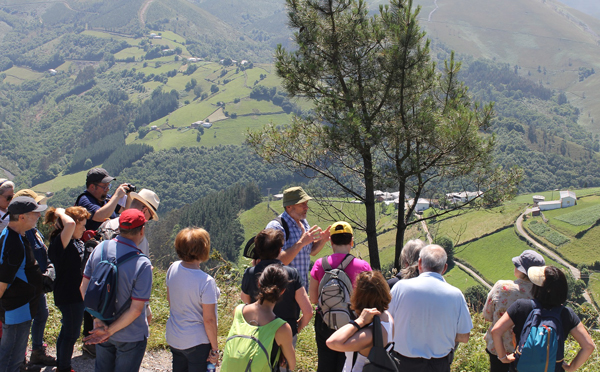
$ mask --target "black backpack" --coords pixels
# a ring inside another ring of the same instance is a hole
[[[396,372],[400,371],[400,362],[392,355],[391,351],[393,347],[393,343],[391,343],[386,346],[384,344],[381,321],[379,316],[374,316],[373,321],[373,346],[370,351],[368,357],[368,361],[364,366],[362,370],[364,372]],[[356,351],[354,361],[356,360]]]
[[[256,253],[254,247],[255,247],[254,242],[256,236],[252,236],[247,242],[244,248],[243,255],[244,257],[252,259],[257,259],[259,258]],[[285,234],[285,240],[289,239],[290,234],[289,233],[289,227],[286,221],[280,216],[278,216],[272,220],[277,222],[283,227]]]

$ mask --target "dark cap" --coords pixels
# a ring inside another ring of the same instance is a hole
[[[32,212],[41,212],[47,210],[47,205],[39,205],[33,198],[26,196],[17,196],[19,197],[14,197],[7,208],[8,212],[3,216],[3,220],[8,214],[14,215],[18,215],[27,213]]]
[[[513,258],[512,261],[516,268],[521,272],[527,275],[528,271],[530,267],[543,266],[545,265],[545,261],[543,257],[538,253],[532,250],[525,250],[521,255]]]
[[[302,203],[313,199],[304,191],[302,187],[293,187],[286,189],[283,193],[283,207],[289,206]]]
[[[146,223],[146,219],[142,211],[135,209],[128,209],[121,214],[119,218],[119,226],[120,230],[130,230],[142,226]]]
[[[86,183],[87,185],[99,183],[109,183],[117,178],[111,177],[105,169],[101,168],[94,168],[90,170],[87,172]]]

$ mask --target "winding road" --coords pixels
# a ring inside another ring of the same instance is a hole
[[[519,216],[516,222],[517,231],[519,235],[523,237],[537,249],[543,252],[548,256],[555,260],[555,261],[568,268],[576,279],[578,280],[581,278],[581,274],[579,270],[554,252],[550,249],[534,240],[524,229],[522,225],[524,215],[531,213],[531,209],[527,209],[526,211]],[[591,304],[595,307],[594,303],[586,290],[584,290],[583,296],[587,302]]]

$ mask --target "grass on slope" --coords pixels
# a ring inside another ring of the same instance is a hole
[[[470,287],[482,284],[480,283],[456,265],[444,274],[445,280],[450,284],[458,288],[464,292]]]
[[[456,245],[482,236],[500,228],[505,226],[512,225],[524,208],[523,204],[515,203],[508,203],[504,206],[490,209],[471,210],[467,210],[459,212],[453,212],[448,215],[440,217],[433,223],[428,223],[432,236],[446,236],[453,240]]]
[[[84,189],[87,171],[87,170],[75,173],[64,175],[59,176],[53,179],[43,183],[33,186],[33,190],[37,192],[46,192],[50,191],[55,192],[62,189],[70,187],[75,187],[79,185]]]
[[[463,246],[455,247],[455,256],[465,261],[475,268],[484,278],[493,283],[502,279],[509,279],[513,278],[514,266],[510,258],[520,255],[524,250],[533,249],[523,241],[518,238],[513,228],[508,228],[501,231]],[[543,254],[547,265],[561,266]]]
[[[233,310],[237,304],[241,303],[239,297],[241,272],[234,268],[223,267],[216,273],[211,270],[210,274],[216,278],[221,294],[218,306],[218,340],[220,349],[224,349],[225,342],[232,320]],[[482,314],[476,313],[472,315],[474,327],[471,332],[471,336],[467,344],[462,344],[457,350],[451,372],[467,371],[474,372],[487,372],[489,368],[488,356],[485,351],[484,335],[490,324],[483,320]],[[153,288],[150,302],[153,313],[153,320],[150,326],[150,336],[148,343],[148,350],[168,349],[165,339],[166,324],[169,314],[169,306],[166,298],[165,271],[155,269],[153,273]],[[315,371],[317,364],[317,355],[314,337],[314,319],[299,335],[296,351],[297,365],[296,371],[301,372]],[[45,341],[54,346],[60,330],[60,312],[54,305],[53,297],[51,293],[47,295],[50,313],[45,334]],[[579,371],[588,372],[600,372],[600,353],[594,353],[591,358]],[[571,361],[577,349],[574,340],[570,336],[565,347],[566,360]],[[599,332],[590,332],[596,344],[600,342]]]

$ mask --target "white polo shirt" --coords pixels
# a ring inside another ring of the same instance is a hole
[[[407,357],[428,359],[446,357],[454,347],[456,335],[469,333],[473,326],[467,305],[462,292],[457,288],[447,283],[440,274],[432,272],[425,272],[414,278],[400,281],[393,287],[391,292],[392,298],[389,310],[394,320],[394,350]]]

